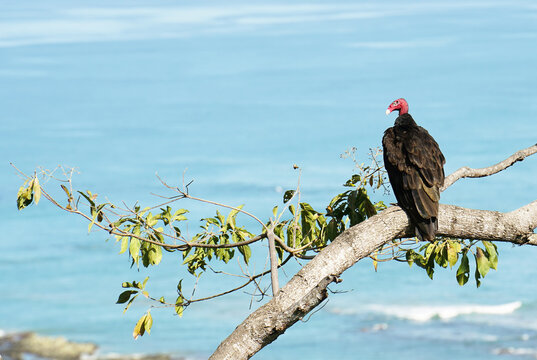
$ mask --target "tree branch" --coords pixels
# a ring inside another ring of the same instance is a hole
[[[279,292],[271,301],[256,310],[233,331],[219,346],[209,359],[216,360],[237,360],[248,359],[273,341],[287,329],[320,304],[327,296],[327,286],[346,270],[360,260],[368,256],[381,246],[395,239],[413,236],[414,231],[405,212],[397,206],[393,206],[361,223],[346,230],[299,271]],[[537,234],[532,233],[537,226],[537,199],[529,204],[509,213],[461,208],[453,205],[440,205],[438,235],[461,238],[510,242],[516,244],[537,245]],[[461,168],[447,178],[444,189],[462,177],[479,177],[494,174],[537,152],[537,144],[514,154],[507,159],[489,168],[477,169]]]
[[[536,153],[537,153],[537,144],[536,144],[525,149],[518,151],[506,159],[492,166],[484,168],[475,169],[467,167],[462,167],[457,170],[445,178],[444,185],[440,190],[443,191],[453,184],[453,183],[462,178],[476,178],[488,176],[495,174],[511,166],[515,163],[523,160],[527,157]]]
[[[272,292],[273,296],[277,296],[279,291],[278,268],[278,258],[275,245],[275,235],[273,231],[275,226],[271,219],[271,224],[267,231],[267,235],[269,246],[269,252],[271,275]]]
[[[248,359],[265,346],[272,342],[288,328],[301,319],[310,311],[320,304],[327,296],[326,287],[344,271],[361,259],[368,256],[380,246],[394,239],[413,236],[413,230],[404,211],[394,206],[345,231],[298,272],[280,291],[276,297],[250,315],[216,350],[210,359],[226,359],[233,360]],[[475,239],[510,242],[516,244],[537,245],[537,236],[532,232],[537,226],[537,200],[510,213],[468,209],[450,205],[440,205],[439,216],[439,235]]]

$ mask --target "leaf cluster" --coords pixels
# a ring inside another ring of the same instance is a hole
[[[33,202],[37,205],[41,197],[41,187],[38,178],[35,176],[32,178],[27,179],[24,183],[19,189],[17,195],[17,206],[18,210],[21,210],[28,206]]]
[[[234,246],[232,245],[243,243],[255,236],[244,227],[237,225],[236,218],[243,206],[242,205],[231,210],[226,218],[217,209],[216,216],[202,219],[204,223],[199,227],[203,230],[192,238],[192,242],[201,245],[212,245],[209,247],[196,247],[194,250],[190,247],[183,251],[183,264],[187,265],[187,269],[193,275],[198,276],[202,273],[197,271],[205,271],[207,262],[215,259],[224,262],[226,265],[235,255],[235,248],[239,251],[245,264],[248,265],[251,254],[251,248],[248,244]]]
[[[274,233],[286,244],[285,248],[281,243],[276,245],[280,263],[286,252],[291,252],[295,256],[308,259],[308,251],[318,252],[333,240],[347,228],[362,222],[386,207],[382,201],[373,203],[367,192],[367,187],[378,185],[372,181],[373,177],[369,177],[370,181],[362,182],[363,176],[355,174],[342,185],[349,189],[333,197],[327,206],[325,212],[316,210],[307,202],[298,202],[297,206],[290,204],[295,195],[295,190],[289,190],[284,193],[283,200],[284,206],[288,208],[291,218],[279,222],[274,228]],[[273,213],[275,218],[279,210],[275,206]]]
[[[138,321],[133,331],[133,336],[135,340],[140,336],[143,336],[146,331],[149,335],[153,322],[153,320],[150,312],[148,309],[147,313],[142,316]]]
[[[141,264],[145,267],[152,265],[157,265],[161,262],[163,249],[170,251],[174,251],[165,246],[165,227],[167,227],[170,235],[176,238],[181,238],[181,231],[178,225],[181,221],[188,220],[184,214],[189,211],[185,209],[179,209],[173,212],[171,207],[167,206],[159,209],[161,211],[153,215],[149,207],[140,210],[140,206],[135,206],[134,210],[130,216],[124,216],[109,225],[109,228],[117,230],[118,234],[115,235],[116,241],[121,243],[120,254],[127,252],[132,261],[132,265],[139,265],[141,259]]]
[[[452,268],[458,263],[456,274],[456,279],[459,285],[465,285],[469,280],[471,272],[469,259],[472,255],[475,260],[475,266],[474,277],[476,282],[476,286],[480,287],[482,278],[486,276],[490,269],[497,270],[498,258],[497,246],[493,243],[488,241],[481,241],[482,247],[477,246],[478,241],[472,241],[457,239],[444,239],[421,246],[418,251],[411,249],[404,250],[406,260],[411,267],[414,264],[425,270],[428,276],[433,279],[435,268],[435,264],[443,268]]]

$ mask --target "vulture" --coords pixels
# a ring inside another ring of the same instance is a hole
[[[400,113],[396,119],[394,125],[386,130],[382,139],[384,164],[392,187],[399,206],[405,211],[415,229],[416,236],[421,240],[427,240],[433,242],[438,228],[438,214],[440,194],[440,189],[443,185],[445,176],[443,167],[445,159],[437,143],[427,130],[417,125],[413,118],[408,112],[408,105],[405,99],[401,98],[392,102],[386,111],[387,115],[396,110]]]

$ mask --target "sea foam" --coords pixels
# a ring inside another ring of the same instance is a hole
[[[393,306],[379,305],[371,305],[366,307],[364,311],[369,311],[418,322],[426,322],[436,318],[447,320],[463,315],[477,314],[500,315],[508,314],[512,313],[522,306],[522,302],[517,301],[508,303],[496,305],[475,305],[471,304],[459,305],[403,306],[397,305]],[[357,314],[359,311],[345,310],[336,308],[331,310],[334,313],[345,315]]]
[[[518,356],[531,357],[537,359],[537,349],[533,348],[519,348],[510,347],[506,348],[498,348],[493,350],[494,355],[511,355]]]
[[[456,305],[434,306],[414,306],[404,307],[400,306],[382,307],[378,307],[374,306],[376,310],[385,314],[401,318],[419,322],[425,322],[435,318],[446,320],[454,318],[461,315],[478,314],[485,314],[496,315],[509,314],[520,308],[522,303],[519,301],[496,305]]]

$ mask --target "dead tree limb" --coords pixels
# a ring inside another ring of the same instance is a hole
[[[320,304],[327,296],[327,286],[347,269],[358,261],[368,256],[381,246],[394,239],[414,236],[408,217],[399,207],[393,206],[363,222],[346,230],[304,267],[281,289],[276,297],[255,311],[236,328],[231,335],[222,342],[210,358],[214,360],[235,360],[248,359],[273,341],[287,329]],[[438,235],[462,238],[509,242],[517,244],[537,245],[537,235],[532,232],[537,226],[537,199],[529,204],[509,213],[463,208],[451,205],[440,205]],[[530,155],[537,152],[536,144],[489,168],[474,170],[458,170],[448,177],[449,181],[446,187],[463,177],[487,176],[502,170]]]
[[[467,167],[461,167],[453,173],[446,177],[444,185],[440,191],[443,191],[453,184],[453,183],[462,178],[476,178],[488,176],[495,174],[511,166],[515,163],[523,160],[527,157],[536,153],[537,153],[537,144],[518,151],[506,159],[492,166],[484,168],[475,169]]]

